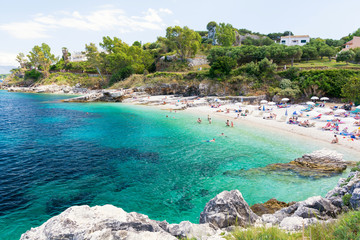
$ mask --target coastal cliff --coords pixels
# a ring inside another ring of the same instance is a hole
[[[274,226],[287,231],[298,231],[305,227],[318,222],[328,223],[334,220],[340,213],[349,211],[351,209],[357,210],[360,205],[360,172],[354,171],[349,173],[348,178],[340,178],[337,185],[323,197],[319,196],[311,197],[303,201],[282,205],[286,206],[270,214],[255,214],[244,199],[240,191],[236,190],[222,192],[209,201],[200,215],[199,225],[184,221],[178,224],[170,224],[165,221],[152,220],[148,216],[135,212],[127,213],[123,209],[110,205],[89,207],[85,205],[70,207],[61,214],[50,219],[39,227],[32,228],[21,236],[21,240],[30,239],[142,239],[166,239],[191,238],[207,240],[223,239],[223,236],[234,230],[234,226],[247,227],[252,225],[270,227]],[[273,202],[279,206],[279,201],[272,200],[267,203]]]

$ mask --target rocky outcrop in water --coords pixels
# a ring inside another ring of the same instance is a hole
[[[200,215],[200,223],[208,223],[212,224],[215,228],[225,228],[229,226],[237,225],[245,227],[254,223],[259,217],[255,214],[253,212],[238,190],[233,190],[231,191],[224,191],[208,202],[205,207],[203,212]]]
[[[67,99],[63,100],[63,102],[121,102],[126,98],[130,97],[129,92],[124,90],[96,90],[98,91],[93,91],[90,93],[79,97]]]
[[[302,176],[319,178],[320,177],[326,177],[343,172],[347,167],[349,165],[353,165],[353,162],[344,161],[342,155],[336,152],[331,150],[324,149],[322,150],[315,151],[309,154],[305,154],[300,158],[298,158],[288,163],[281,163],[271,164],[265,167],[264,170],[279,171],[292,171]]]

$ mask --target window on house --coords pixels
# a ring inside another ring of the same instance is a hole
[[[297,43],[299,41],[297,40],[292,40],[293,43]]]
[[[308,41],[304,40],[301,40],[301,43],[306,43]]]
[[[287,41],[283,40],[281,42],[282,44],[286,44],[284,43]]]

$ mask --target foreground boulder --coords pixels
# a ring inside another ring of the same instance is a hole
[[[253,224],[259,217],[252,211],[247,203],[242,196],[242,194],[237,190],[229,191],[224,191],[209,201],[206,205],[203,211],[200,215],[200,224],[204,223],[208,223],[212,224],[216,228],[225,228],[229,226],[238,225],[244,227]]]
[[[75,206],[69,208],[59,215],[52,218],[39,227],[33,228],[22,235],[20,240],[31,239],[45,240],[48,239],[128,239],[151,239],[172,240],[176,240],[176,238],[164,230],[168,224],[167,222],[160,222],[149,219],[147,216],[137,213],[128,213],[120,208],[117,208],[111,205],[90,207],[86,206]]]
[[[21,240],[30,239],[42,240],[55,239],[98,239],[111,240],[115,239],[128,240],[138,240],[142,239],[151,240],[176,240],[180,238],[208,240],[218,240],[222,239],[223,231],[217,231],[208,224],[193,224],[187,221],[182,222],[179,224],[169,224],[165,221],[161,222],[149,219],[148,216],[134,212],[128,213],[121,209],[111,205],[90,207],[85,205],[70,207],[58,216],[53,217],[39,227],[32,228],[21,236]]]

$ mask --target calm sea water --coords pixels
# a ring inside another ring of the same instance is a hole
[[[323,147],[310,142],[284,135],[279,135],[258,129],[251,129],[236,123],[235,129],[226,128],[222,120],[214,121],[212,125],[196,123],[196,117],[182,112],[172,113],[147,107],[97,103],[92,104],[62,103],[57,101],[68,96],[0,92],[0,239],[18,239],[23,232],[42,223],[73,205],[97,205],[112,204],[129,212],[134,211],[149,215],[150,218],[175,223],[185,220],[197,223],[201,212],[208,201],[223,190],[239,189],[249,204],[263,202],[274,197],[283,201],[298,201],[314,195],[323,195],[335,185],[339,176],[317,180],[300,177],[291,173],[284,175],[265,173],[261,171],[248,174],[246,170],[265,166],[270,163],[287,162],[306,153]],[[203,142],[214,137],[217,139],[215,143]],[[220,137],[221,132],[225,133],[226,137]],[[233,170],[236,174],[225,174]]]

